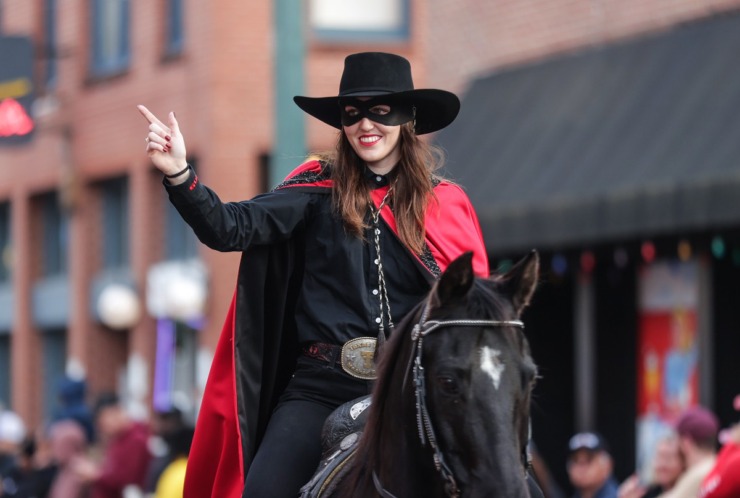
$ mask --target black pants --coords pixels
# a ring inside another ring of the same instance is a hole
[[[369,393],[370,383],[349,376],[337,365],[330,365],[310,358],[300,357],[294,375],[274,411],[256,455],[248,471],[242,496],[246,498],[295,498],[301,488],[312,476],[317,469],[322,451],[320,437],[324,421],[335,408],[346,402]]]

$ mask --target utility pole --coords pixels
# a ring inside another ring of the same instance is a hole
[[[303,14],[304,2],[293,0],[275,0],[275,106],[275,137],[273,153],[270,159],[270,187],[274,186],[281,182],[304,158],[306,153],[305,138],[304,115],[292,100],[294,95],[304,95],[304,63],[305,53],[303,29],[304,18]]]

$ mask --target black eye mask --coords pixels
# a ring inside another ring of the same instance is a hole
[[[401,104],[383,96],[363,101],[355,98],[344,98],[339,101],[341,117],[341,122],[343,126],[352,126],[365,117],[372,121],[387,126],[397,126],[412,121],[415,117],[415,108],[407,104]],[[390,107],[390,111],[385,114],[379,114],[372,109],[380,105],[386,105]],[[357,112],[353,111],[351,116],[347,111],[346,106],[352,106]]]

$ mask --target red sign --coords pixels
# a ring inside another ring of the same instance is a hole
[[[643,479],[650,480],[650,464],[657,441],[671,432],[673,423],[683,410],[698,403],[699,396],[698,367],[699,346],[697,325],[699,276],[700,267],[697,262],[657,261],[643,268],[639,275],[639,319],[637,369],[637,464]]]
[[[34,100],[33,45],[29,37],[21,36],[0,36],[0,146],[28,144],[33,138],[35,125],[32,117],[31,110]]]
[[[15,135],[20,136],[27,135],[33,130],[34,126],[33,120],[28,115],[23,107],[16,100],[8,98],[4,100],[0,101],[0,137],[10,137]]]
[[[697,369],[698,357],[696,333],[696,310],[676,309],[664,312],[643,312],[640,318],[640,345],[638,369],[638,413],[642,415],[650,413],[659,417],[669,423],[677,419],[683,410],[698,403],[698,374]]]

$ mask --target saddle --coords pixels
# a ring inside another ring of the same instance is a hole
[[[325,421],[321,436],[323,452],[318,468],[311,480],[301,488],[299,498],[317,498],[333,496],[339,484],[349,470],[348,464],[353,456],[365,426],[371,402],[371,396],[367,395],[348,402],[338,407]],[[526,476],[530,498],[544,498],[543,492],[529,471]]]
[[[321,436],[323,452],[320,463],[316,472],[311,480],[301,488],[300,498],[318,498],[332,495],[337,486],[348,470],[347,464],[354,454],[366,423],[371,397],[367,395],[348,402],[338,407],[325,421]]]

